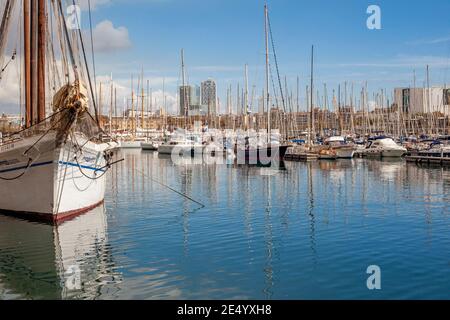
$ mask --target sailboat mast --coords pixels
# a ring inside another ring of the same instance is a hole
[[[145,101],[144,84],[144,74],[143,69],[142,67],[141,84],[141,128],[144,129],[145,123],[144,114],[145,112],[144,107]]]
[[[184,49],[182,49],[181,52],[181,57],[182,71],[182,75],[183,97],[184,116],[185,120],[185,129],[187,129],[187,125],[188,109],[188,103],[187,99],[188,99],[186,84],[185,64],[184,61]]]
[[[111,137],[112,135],[112,122],[113,114],[114,92],[114,88],[113,77],[111,73],[110,82],[110,100],[109,119],[109,133]]]
[[[115,87],[114,90],[114,110],[115,126],[115,130],[119,129],[118,122],[117,105],[117,87]]]
[[[32,104],[31,77],[32,70],[31,67],[31,41],[30,32],[31,34],[30,25],[30,0],[24,0],[23,6],[24,30],[24,60],[25,82],[25,127],[28,128],[32,126]]]
[[[300,107],[299,103],[300,87],[300,83],[299,76],[297,76],[297,80],[296,97],[296,111],[298,114],[300,110],[299,109],[299,105]]]
[[[45,107],[45,80],[46,76],[45,69],[46,57],[45,59],[46,49],[46,9],[45,0],[38,0],[38,62],[37,69],[38,77],[38,81],[37,88],[38,86],[37,99],[37,114],[38,118],[37,121],[40,122],[44,120],[46,116]]]
[[[135,117],[134,100],[134,89],[133,74],[131,77],[131,106],[132,110],[131,115],[131,128],[133,135],[134,137],[135,135],[135,127],[134,123]]]
[[[148,136],[148,132],[150,121],[150,103],[151,105],[150,98],[150,84],[148,79],[147,81],[147,92],[146,103],[147,115],[146,120],[147,118],[147,124],[146,128],[147,132],[147,136]]]
[[[245,102],[244,111],[244,129],[247,130],[248,130],[248,117],[249,99],[249,91],[248,72],[248,66],[246,63],[245,68],[245,89],[244,98]]]
[[[311,143],[312,135],[314,131],[314,89],[313,91],[314,85],[314,46],[312,46],[311,57],[311,75],[310,102],[310,127],[309,129],[310,145],[311,147]]]
[[[430,114],[431,112],[431,123],[432,121],[433,115],[431,109],[431,104],[430,85],[429,66],[428,64],[426,67],[426,74],[427,92],[427,98],[426,96],[427,102],[427,114]],[[432,127],[429,119],[428,123],[428,128],[427,135],[428,133],[432,134]],[[428,120],[429,118],[430,120],[430,116],[428,116]]]
[[[31,105],[31,125],[35,125],[37,122],[37,5],[37,1],[31,0],[30,9],[30,36],[29,40],[30,42],[30,75]]]
[[[266,78],[265,89],[266,100],[267,112],[267,140],[268,144],[270,142],[271,128],[271,113],[270,102],[269,81],[269,44],[268,23],[268,9],[267,2],[264,7],[265,15],[265,38],[266,60],[266,65],[265,74]]]
[[[249,101],[249,90],[248,73],[248,66],[246,63],[245,68],[245,115],[249,114],[248,113]]]

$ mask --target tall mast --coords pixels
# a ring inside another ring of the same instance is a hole
[[[37,121],[40,122],[44,120],[46,116],[45,107],[45,83],[46,79],[45,68],[46,58],[45,60],[46,48],[46,9],[45,0],[38,0],[38,55],[38,62],[37,69],[38,77],[37,108]]]
[[[431,120],[432,122],[433,115],[431,109],[431,103],[430,86],[429,67],[429,65],[427,65],[426,68],[426,73],[427,91],[427,114],[430,114],[431,112]],[[430,121],[428,121],[428,128],[430,133],[432,133],[432,126],[430,123]],[[430,118],[430,116],[427,117]]]
[[[187,129],[187,125],[188,109],[188,104],[187,100],[188,98],[186,84],[185,61],[184,63],[184,49],[182,49],[181,51],[181,55],[182,73],[182,78],[183,94],[184,98],[183,101],[185,124],[185,129]]]
[[[163,114],[165,118],[166,112],[166,100],[165,85],[165,77],[163,77],[163,106],[162,104],[163,108]]]
[[[265,74],[266,78],[265,89],[266,100],[267,112],[267,143],[269,143],[271,138],[270,136],[271,134],[271,113],[270,102],[269,81],[269,44],[268,23],[268,9],[267,2],[264,7],[265,15],[265,38],[266,60],[266,65]]]
[[[110,137],[112,134],[112,125],[113,111],[114,95],[113,97],[114,92],[113,77],[111,72],[110,83],[110,100],[109,119],[109,131]]]
[[[246,63],[245,68],[245,91],[244,98],[245,102],[244,111],[244,129],[247,130],[248,130],[248,115],[249,101],[249,97],[248,78],[248,66]]]
[[[103,113],[102,107],[103,109],[102,102],[103,104],[102,93],[102,83],[100,80],[99,89],[99,121],[101,125],[102,111]]]
[[[296,99],[296,112],[299,113],[299,97],[300,93],[299,90],[300,92],[299,76],[297,76],[297,82]]]
[[[144,72],[142,67],[141,82],[141,128],[144,129],[144,104],[145,100],[144,87]]]
[[[246,63],[245,68],[245,111],[245,115],[249,114],[248,113],[249,101],[249,90],[248,73],[248,66]]]
[[[31,34],[30,25],[30,0],[24,0],[23,6],[24,28],[24,59],[25,81],[25,127],[28,128],[32,126],[32,106],[33,102],[32,100],[31,79],[31,75],[32,71],[31,66],[31,41],[30,32]]]
[[[148,132],[150,121],[149,122],[150,115],[150,103],[151,105],[150,96],[150,84],[148,79],[147,81],[147,95],[146,100],[147,118],[147,124],[146,128],[147,130],[147,134],[148,136]]]
[[[117,89],[115,86],[114,91],[114,118],[116,119],[115,124],[115,128],[118,129],[119,129],[118,122],[117,105]]]
[[[238,115],[241,116],[242,114],[241,106],[240,99],[241,101],[240,94],[240,83],[237,84],[237,89],[236,106],[236,110]]]
[[[37,93],[37,63],[38,65],[37,56],[37,6],[38,2],[35,0],[31,0],[30,9],[30,34],[29,38],[30,44],[30,78],[31,112],[30,110],[31,118],[31,125],[36,124],[38,120],[37,113],[37,102],[38,98]]]
[[[133,75],[131,75],[131,109],[132,107],[131,114],[131,129],[134,135],[135,130],[134,129],[135,112],[134,107],[134,88]]]
[[[315,131],[314,128],[314,89],[313,91],[314,85],[314,46],[312,46],[311,57],[311,79],[310,98],[310,133],[309,135],[311,140],[313,132]]]

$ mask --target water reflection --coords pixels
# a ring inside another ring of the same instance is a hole
[[[367,265],[381,263],[388,284],[377,298],[449,298],[450,287],[439,280],[448,277],[448,252],[450,248],[449,202],[450,198],[450,170],[445,168],[423,168],[400,161],[382,161],[361,159],[307,163],[286,162],[280,168],[210,163],[175,162],[156,153],[127,150],[121,156],[126,160],[110,170],[106,197],[107,221],[103,211],[81,217],[81,221],[70,221],[57,228],[0,217],[0,294],[1,298],[172,299],[309,299],[372,298],[372,294],[365,287]],[[64,289],[67,273],[72,265],[80,265],[84,287],[77,291]],[[204,204],[204,208],[167,188],[169,187]]]
[[[86,299],[94,299],[104,294],[106,286],[113,286],[121,281],[121,275],[113,272],[114,264],[107,242],[107,223],[104,206],[86,214],[57,226],[35,223],[15,218],[0,215],[0,298],[41,299],[67,299],[71,298]]]

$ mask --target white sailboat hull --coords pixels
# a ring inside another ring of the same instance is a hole
[[[163,145],[165,144],[158,146],[158,153],[166,155],[171,155],[172,153],[172,152],[176,146],[174,145]]]
[[[163,144],[158,147],[158,153],[164,155],[172,155],[174,152],[183,155],[187,156],[194,155],[202,155],[203,153],[204,146],[200,145],[188,145],[190,144],[182,145],[181,144],[175,145],[171,145]]]
[[[81,151],[75,153],[74,142],[70,140],[55,149],[55,134],[49,134],[30,150],[25,157],[24,153],[36,142],[39,137],[27,138],[19,142],[5,145],[0,148],[0,195],[0,210],[6,214],[19,214],[54,222],[68,219],[74,216],[88,211],[103,203],[105,190],[105,176],[103,167],[107,164],[103,152],[108,148],[108,144],[97,144],[80,139],[76,144],[83,146]]]
[[[152,142],[142,142],[141,145],[142,150],[151,151],[157,151],[159,146],[158,143]]]
[[[141,147],[141,141],[121,141],[120,144],[120,148],[123,149],[140,149]]]
[[[354,157],[355,153],[356,150],[352,148],[337,148],[336,150],[337,158],[342,159],[351,159]]]
[[[393,149],[391,150],[383,150],[381,154],[382,154],[382,157],[393,158],[399,158],[403,156],[406,152],[405,150],[401,149]]]

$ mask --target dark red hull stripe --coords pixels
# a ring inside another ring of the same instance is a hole
[[[90,211],[100,206],[105,202],[103,200],[91,206],[86,207],[81,209],[74,210],[66,212],[60,213],[56,215],[46,213],[26,212],[0,210],[0,214],[7,216],[11,216],[21,218],[26,220],[42,222],[53,224],[59,224],[65,221],[67,221]]]

